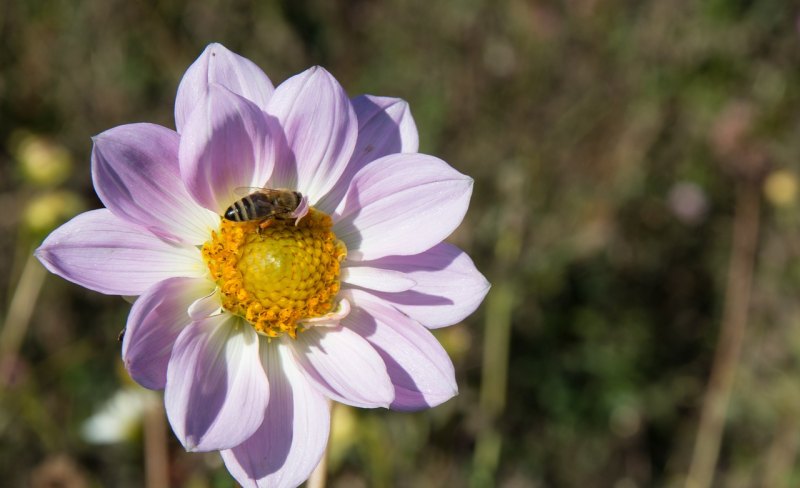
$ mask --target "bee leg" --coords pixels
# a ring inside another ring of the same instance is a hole
[[[268,228],[272,223],[272,219],[268,219],[270,218],[264,220],[259,224],[258,231],[259,234],[264,230]]]

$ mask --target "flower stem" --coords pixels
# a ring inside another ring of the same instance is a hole
[[[320,462],[314,470],[311,475],[307,483],[307,488],[324,488],[326,484],[327,456],[327,448]]]
[[[7,312],[0,335],[0,386],[7,385],[11,380],[20,346],[25,336],[35,305],[46,275],[44,267],[37,261],[32,252],[29,252],[21,275]]]
[[[502,447],[502,437],[497,427],[497,423],[506,405],[508,364],[514,294],[513,286],[501,281],[490,294],[487,300],[486,325],[486,335],[484,346],[480,404],[484,422],[477,434],[473,462],[473,470],[470,486],[487,486],[493,484],[494,476],[499,464]]]
[[[153,488],[170,486],[168,451],[167,447],[168,443],[164,412],[160,401],[149,401],[145,411],[144,422],[144,449],[146,480],[146,487]]]
[[[759,185],[751,181],[741,181],[737,189],[731,253],[724,308],[717,348],[702,410],[693,454],[686,482],[686,488],[707,488],[711,485],[719,454],[720,444],[736,371],[740,357],[746,329],[754,266],[756,258],[759,228],[760,200]]]
[[[493,485],[496,472],[499,466],[503,444],[503,439],[498,425],[505,410],[508,390],[508,368],[514,307],[517,301],[518,284],[513,279],[522,252],[526,218],[524,198],[527,182],[518,166],[509,166],[501,179],[502,192],[507,198],[503,205],[507,212],[500,212],[503,216],[494,250],[496,268],[492,276],[495,286],[487,297],[484,331],[484,344],[482,356],[482,373],[479,402],[482,420],[476,435],[470,486],[480,487]]]
[[[325,488],[327,479],[327,463],[328,453],[330,449],[331,437],[329,437],[328,444],[319,463],[312,473],[306,485],[307,488]],[[331,417],[331,423],[330,428],[332,433],[333,423],[333,411],[335,404],[329,400],[329,410]]]

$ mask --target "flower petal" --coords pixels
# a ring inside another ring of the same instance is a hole
[[[446,243],[442,243],[424,252],[413,256],[389,256],[372,261],[361,263],[367,266],[404,273],[409,278],[417,283],[409,290],[398,293],[385,293],[375,287],[370,292],[385,300],[401,311],[429,328],[437,328],[452,325],[462,320],[474,312],[481,303],[488,292],[491,285],[477,269],[467,254],[456,247]]]
[[[353,330],[372,344],[381,356],[385,363],[395,389],[395,398],[391,405],[391,409],[406,410],[416,410],[436,406],[458,394],[452,361],[435,337],[424,327],[381,300],[359,290],[351,290],[346,292],[357,305],[349,316],[342,321],[342,325]]]
[[[95,137],[92,155],[92,173],[95,189],[102,202],[117,216],[147,228],[153,233],[166,239],[198,244],[208,239],[211,230],[219,225],[219,216],[197,205],[187,192],[181,179],[178,159],[179,135],[172,130],[153,124],[140,123],[120,126],[106,131]]]
[[[252,102],[260,108],[265,109],[274,89],[273,84],[262,70],[250,60],[230,51],[222,45],[217,43],[213,43],[208,45],[202,54],[187,70],[179,85],[176,98],[175,111],[176,126],[179,133],[183,133],[185,125],[198,101],[205,98],[210,84],[217,83]]]
[[[283,128],[291,154],[286,154],[281,158],[281,164],[276,166],[270,186],[293,188],[309,196],[312,206],[333,187],[342,174],[352,154],[358,132],[358,122],[346,93],[333,76],[322,67],[314,67],[287,80],[278,86],[268,105],[268,113],[276,117]]]
[[[299,334],[292,344],[295,357],[306,373],[323,392],[327,396],[339,402],[354,406],[367,408],[378,407],[387,407],[393,400],[394,392],[384,364],[381,358],[368,342],[351,330],[339,327],[312,327]]]
[[[191,321],[187,309],[197,298],[206,295],[214,288],[214,284],[205,278],[171,278],[156,284],[145,292],[134,304],[128,318],[122,345],[122,357],[126,368],[133,379],[142,386],[152,389],[164,389],[166,382],[168,364],[174,343],[180,333]]]
[[[358,120],[358,136],[355,148],[347,168],[335,187],[317,204],[318,208],[328,212],[334,210],[346,192],[351,179],[363,166],[376,159],[393,153],[414,153],[418,151],[418,135],[416,126],[407,103],[403,99],[362,95],[352,99],[351,101]]]
[[[307,381],[302,370],[296,365],[289,346],[278,341],[274,341],[262,348],[262,360],[270,382],[270,398],[264,421],[255,434],[242,444],[230,450],[223,450],[221,454],[228,470],[244,488],[295,487],[307,479],[322,457],[327,444],[330,426],[330,413],[327,399]]]
[[[189,305],[187,312],[189,316],[192,320],[199,320],[221,312],[221,296],[219,288],[212,286],[210,290],[207,294],[202,295]]]
[[[472,190],[473,180],[455,170],[442,160],[423,154],[395,154],[384,157],[369,164],[356,174],[345,197],[336,212],[334,230],[336,234],[346,244],[352,259],[373,259],[389,255],[405,255],[418,254],[441,242],[459,225],[467,209]]]
[[[35,253],[37,257],[49,271],[77,284],[102,293],[117,295],[140,295],[153,285],[170,277],[203,277],[208,273],[197,248],[172,244],[159,239],[140,226],[130,223],[115,216],[108,209],[98,209],[78,215],[51,233]]]
[[[205,451],[231,448],[240,444],[249,438],[262,423],[269,396],[268,380],[260,360],[258,335],[250,326],[243,326],[239,319],[229,314],[220,314],[193,323],[186,327],[177,338],[168,367],[165,400],[168,419],[176,435],[188,451]]]
[[[348,266],[342,268],[340,278],[343,283],[368,289],[389,292],[398,292],[405,291],[413,287],[416,283],[413,279],[409,278],[406,274],[401,272],[366,266]]]
[[[207,97],[197,101],[197,106],[186,123],[181,139],[179,157],[181,174],[189,192],[199,204],[221,215],[226,207],[243,195],[236,195],[236,188],[263,186],[271,174],[275,155],[273,134],[280,131],[271,130],[267,115],[251,102],[235,94],[218,84],[210,84]]]
[[[399,153],[414,153],[418,151],[418,136],[417,129],[407,102],[399,98],[383,97],[368,95],[363,95],[353,98],[352,103],[359,122],[359,134],[351,162],[358,170],[371,161],[390,154]]]

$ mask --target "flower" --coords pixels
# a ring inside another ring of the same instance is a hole
[[[99,444],[110,444],[122,442],[135,437],[149,408],[157,404],[157,396],[154,392],[143,389],[135,385],[131,385],[115,392],[113,396],[103,404],[100,410],[93,414],[83,425],[81,431],[83,438],[89,442]]]
[[[138,296],[128,318],[122,348],[123,361],[132,378],[149,389],[163,389],[168,420],[179,441],[190,451],[220,450],[229,472],[244,486],[295,486],[303,482],[322,458],[329,434],[329,399],[357,407],[416,410],[440,404],[458,393],[452,362],[429,330],[457,323],[475,310],[490,287],[464,252],[442,241],[458,226],[467,209],[473,181],[435,157],[417,153],[417,131],[405,101],[365,95],[350,99],[327,70],[315,66],[275,87],[257,65],[217,44],[211,44],[187,71],[178,88],[175,110],[177,131],[147,123],[124,125],[95,136],[91,168],[95,189],[106,208],[82,213],[52,233],[35,253],[48,270],[68,280],[105,294]],[[264,188],[301,193],[303,200],[285,208],[276,217],[235,222],[220,217],[237,201],[253,213],[254,197],[244,202],[240,188]]]

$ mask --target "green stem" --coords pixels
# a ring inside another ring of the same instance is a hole
[[[35,305],[46,275],[45,270],[35,257],[29,252],[18,284],[10,302],[9,306],[0,335],[0,386],[7,385],[12,376],[17,355],[27,331]]]

